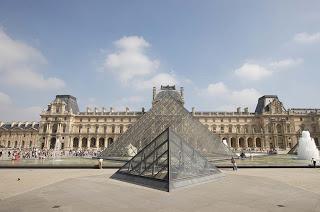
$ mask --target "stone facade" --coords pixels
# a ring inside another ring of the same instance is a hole
[[[27,148],[36,147],[46,149],[54,148],[57,140],[61,143],[61,148],[65,150],[76,149],[86,149],[97,150],[107,148],[111,143],[116,142],[117,138],[123,133],[137,120],[145,113],[144,108],[140,111],[129,111],[128,107],[125,111],[120,112],[116,112],[111,107],[107,112],[106,108],[99,109],[97,108],[91,109],[87,108],[85,112],[80,112],[75,97],[68,95],[57,95],[54,101],[49,104],[47,109],[40,114],[41,119],[39,123],[18,122],[6,123],[0,122],[0,144],[2,147],[21,148]],[[297,142],[302,130],[309,130],[319,147],[320,129],[320,109],[285,109],[281,101],[274,95],[266,95],[259,98],[255,112],[249,112],[247,108],[237,108],[237,112],[204,112],[196,111],[193,107],[191,112],[193,116],[198,118],[200,122],[207,126],[210,131],[218,136],[222,141],[225,140],[230,147],[237,150],[248,149],[264,150],[273,149],[278,149],[287,150],[292,148]],[[157,93],[155,87],[153,90],[153,100]],[[178,93],[183,98],[183,87]]]

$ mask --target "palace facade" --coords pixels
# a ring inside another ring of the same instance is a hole
[[[40,114],[41,119],[39,123],[33,122],[14,122],[8,123],[0,122],[0,146],[4,148],[30,148],[35,147],[43,149],[54,149],[58,140],[62,150],[81,149],[100,150],[106,148],[112,143],[145,113],[144,108],[140,111],[130,111],[127,107],[125,111],[118,112],[111,108],[93,109],[87,108],[85,112],[80,112],[78,106],[76,98],[70,95],[57,95],[53,102],[49,104],[47,109]],[[222,141],[225,140],[232,149],[239,150],[245,149],[258,150],[279,149],[284,150],[288,150],[296,145],[302,130],[309,130],[317,145],[319,147],[320,131],[320,109],[298,108],[286,109],[276,95],[266,95],[259,98],[254,112],[249,112],[247,107],[243,109],[239,108],[234,112],[206,112],[196,111],[194,107],[190,113],[195,117]],[[183,98],[183,87],[175,93]],[[156,88],[153,88],[153,100],[157,94]]]

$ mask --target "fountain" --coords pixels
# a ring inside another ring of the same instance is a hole
[[[299,140],[298,153],[298,157],[299,159],[310,160],[313,158],[316,160],[319,160],[319,151],[316,146],[313,138],[311,138],[309,131],[302,131],[302,135]]]
[[[61,143],[59,139],[59,137],[56,141],[56,142],[53,152],[53,160],[59,160],[60,158],[60,153],[61,155],[60,151],[61,147]]]

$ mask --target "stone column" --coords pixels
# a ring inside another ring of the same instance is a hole
[[[236,148],[235,146],[236,150],[238,150],[240,145],[239,144],[239,137],[236,137]]]
[[[87,144],[87,149],[90,149],[91,138],[88,137]]]
[[[99,141],[100,137],[99,138],[97,134],[96,141],[96,143],[95,148],[98,149],[99,148],[99,144],[100,140]]]
[[[104,145],[106,149],[108,146],[107,136],[106,138],[105,136]]]
[[[82,147],[82,136],[79,136],[79,142],[78,146],[79,144],[78,148],[81,149]]]

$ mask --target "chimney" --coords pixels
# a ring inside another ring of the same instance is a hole
[[[86,111],[88,113],[91,111],[89,106],[88,108],[87,106]]]
[[[129,111],[129,107],[125,107],[127,108],[125,110],[127,114]]]
[[[106,108],[104,107],[102,107],[102,112],[105,113],[106,112]]]
[[[180,94],[182,99],[184,99],[184,88],[182,87],[180,87]]]
[[[237,113],[241,113],[241,107],[237,107]]]
[[[244,110],[245,113],[248,113],[248,107],[245,107]]]
[[[110,107],[110,111],[111,113],[114,112],[114,108],[112,107]]]
[[[156,93],[156,87],[153,87],[153,101],[155,99]]]
[[[98,113],[98,108],[96,106],[94,109],[95,114],[96,113]]]
[[[145,108],[143,106],[142,108],[142,112],[144,115],[145,111]]]
[[[195,107],[192,107],[192,115],[195,115]]]

